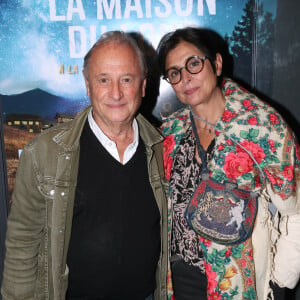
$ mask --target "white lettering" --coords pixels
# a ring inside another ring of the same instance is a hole
[[[56,13],[56,4],[55,0],[49,0],[50,16],[50,20],[53,21],[65,21],[66,19],[66,17],[61,15],[62,16],[57,16]]]
[[[175,0],[175,11],[178,16],[180,16],[184,17],[188,16],[192,13],[193,7],[193,0],[186,0],[186,7],[185,11],[182,9],[181,4],[181,0]]]
[[[150,18],[152,17],[151,8],[152,4],[151,6],[151,0],[145,0],[145,4],[146,14],[145,13],[146,17],[146,18]]]
[[[80,0],[75,0],[77,4],[77,7],[74,7],[74,0],[69,0],[68,4],[67,19],[68,20],[72,20],[72,18],[74,13],[78,13],[79,15],[80,20],[85,20],[85,13],[83,9],[82,1]]]
[[[130,18],[130,12],[132,11],[136,11],[138,19],[139,18],[143,18],[143,13],[141,5],[139,0],[134,0],[135,4],[136,5],[131,5],[131,0],[126,0],[125,12],[124,13],[124,18]]]
[[[210,15],[216,15],[216,0],[206,0],[206,2],[208,9]],[[204,12],[203,4],[203,0],[198,0],[198,9],[197,13],[199,16],[203,16]]]
[[[160,18],[164,18],[168,17],[171,13],[172,11],[172,7],[170,3],[166,0],[159,0],[159,2],[165,6],[165,12],[161,11],[161,8],[157,6],[154,8],[156,16]]]
[[[103,12],[103,7],[106,17],[106,19],[112,19],[113,17],[113,11],[115,8],[115,19],[121,19],[121,5],[120,0],[112,0],[110,1],[110,5],[109,7],[108,0],[97,0],[97,19],[102,20],[103,20],[104,17]]]
[[[96,27],[95,25],[91,25],[90,28],[90,47],[92,47],[96,41],[97,37],[96,31]]]
[[[86,36],[86,32],[84,28],[81,26],[69,26],[69,47],[70,57],[73,58],[79,58],[83,57],[86,53],[87,52],[86,47],[87,40]]]

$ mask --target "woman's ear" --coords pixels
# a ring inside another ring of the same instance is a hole
[[[222,72],[222,68],[223,64],[222,57],[220,53],[216,53],[215,65],[216,73],[217,76],[220,76]]]

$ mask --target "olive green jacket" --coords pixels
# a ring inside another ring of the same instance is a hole
[[[3,300],[23,300],[40,299],[61,300],[65,299],[68,281],[68,268],[66,261],[70,237],[79,160],[79,141],[90,107],[87,107],[73,120],[47,130],[36,137],[23,149],[19,164],[16,179],[11,210],[8,220],[8,228],[6,238],[6,253],[2,287],[2,294]],[[167,247],[167,206],[162,155],[162,138],[158,131],[139,114],[137,118],[140,135],[145,145],[146,149],[149,178],[161,215],[161,253],[157,269],[157,287],[155,291],[155,300],[161,300],[166,299]]]

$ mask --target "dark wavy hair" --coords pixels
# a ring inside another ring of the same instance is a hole
[[[157,48],[158,60],[161,75],[165,76],[165,68],[166,58],[169,52],[175,48],[179,43],[184,41],[192,44],[198,48],[204,55],[208,57],[208,58],[215,73],[216,71],[215,65],[214,63],[217,53],[219,53],[223,56],[225,44],[226,44],[222,37],[212,30],[204,28],[190,27],[185,27],[166,34],[161,39]],[[222,74],[218,78],[218,85],[222,80]]]

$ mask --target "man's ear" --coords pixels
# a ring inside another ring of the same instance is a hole
[[[146,77],[142,80],[141,89],[142,87],[142,98],[145,97],[145,93],[146,85],[147,82]]]
[[[222,72],[223,62],[222,57],[220,53],[216,53],[215,65],[216,71],[216,75],[219,76],[220,76]]]
[[[90,96],[89,83],[87,77],[87,76],[84,71],[83,69],[82,73],[85,81],[86,90],[87,94],[87,96]]]

